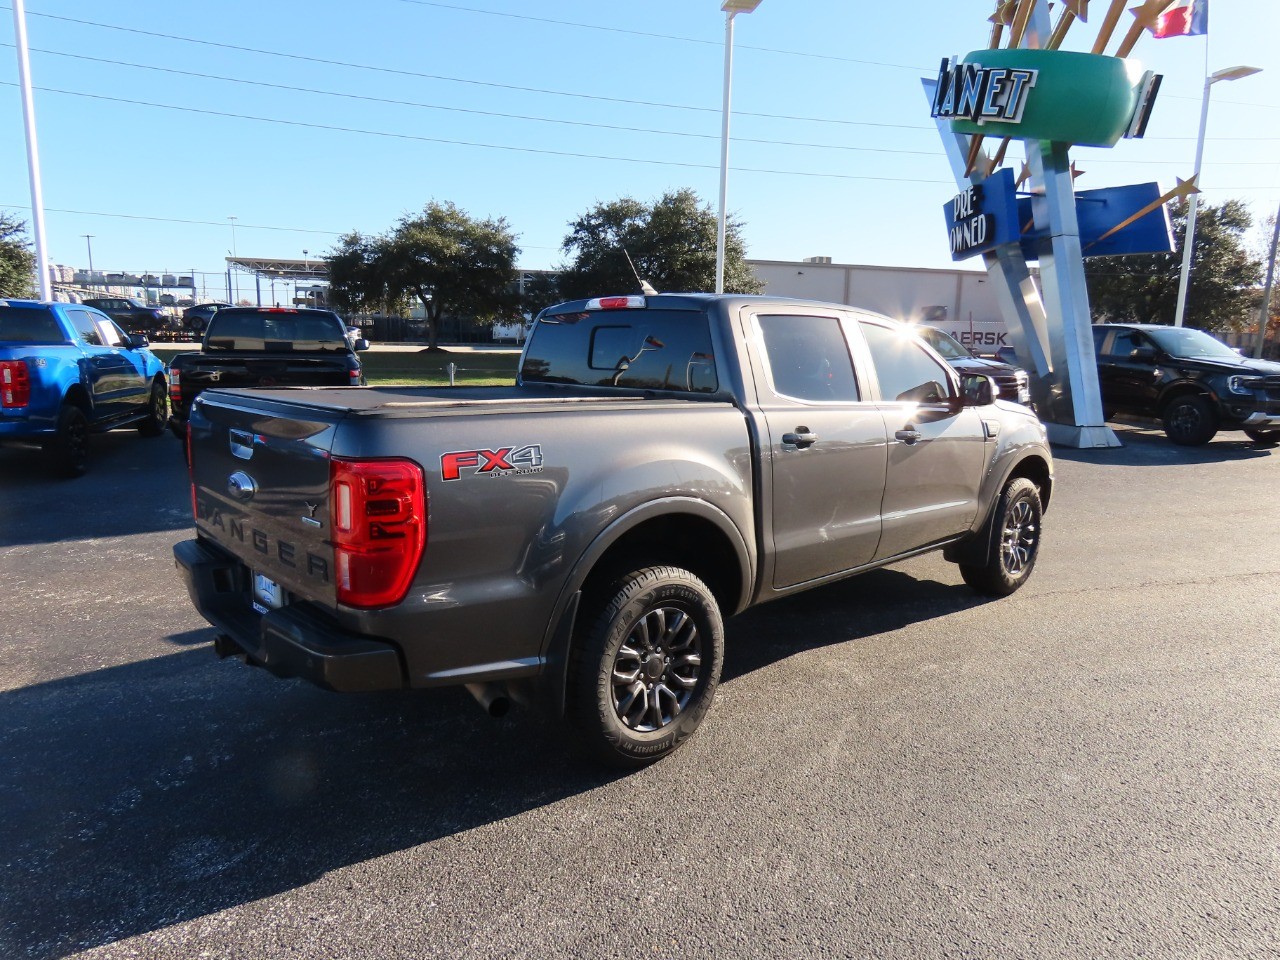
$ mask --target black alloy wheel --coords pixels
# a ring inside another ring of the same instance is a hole
[[[1208,401],[1200,395],[1191,394],[1175,398],[1164,409],[1162,419],[1167,437],[1176,444],[1186,446],[1196,446],[1208,443],[1216,434],[1218,426],[1216,417]]]
[[[679,747],[696,729],[711,706],[723,659],[723,625],[716,600],[704,583],[686,569],[655,565],[617,577],[603,593],[604,606],[576,643],[570,663],[567,715],[581,746],[598,759],[615,766],[634,768],[652,763]]]
[[[977,592],[991,596],[1007,596],[1021,587],[1029,578],[1037,560],[1041,541],[1043,509],[1037,486],[1027,478],[1013,478],[1006,484],[997,503],[987,530],[988,536],[995,535],[987,561],[981,564],[959,564],[960,572],[965,582]]]
[[[59,412],[54,437],[46,444],[46,451],[54,471],[63,477],[72,478],[82,476],[87,472],[89,459],[89,421],[83,409],[71,403],[64,403]]]
[[[141,435],[149,437],[159,436],[165,432],[169,418],[167,390],[163,379],[157,378],[153,383],[148,400],[147,417],[138,424],[138,430]]]

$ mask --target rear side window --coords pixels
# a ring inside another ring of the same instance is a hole
[[[283,351],[348,350],[344,324],[334,315],[312,315],[280,312],[220,310],[210,318],[204,350],[265,351],[278,352]]]
[[[528,383],[554,383],[702,393],[714,393],[718,387],[707,316],[700,311],[644,310],[593,311],[542,318],[532,331],[521,371],[521,381]]]
[[[63,343],[64,337],[55,319],[48,309],[29,307],[10,307],[0,307],[0,341],[28,343]]]
[[[846,340],[839,319],[831,317],[781,315],[769,315],[756,318],[764,339],[765,351],[775,391],[781,395],[808,401],[858,401],[859,392]]]

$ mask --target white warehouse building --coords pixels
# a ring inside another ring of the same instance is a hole
[[[993,286],[984,272],[964,269],[939,269],[836,264],[828,257],[815,257],[800,261],[747,260],[754,273],[766,284],[765,294],[842,303],[864,308],[907,322],[922,322],[941,327],[965,342],[980,347],[994,342],[982,332],[1005,330]]]

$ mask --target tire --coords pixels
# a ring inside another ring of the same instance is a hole
[[[1008,596],[1017,590],[1029,579],[1037,560],[1041,540],[1043,511],[1038,488],[1027,478],[1013,478],[1005,486],[996,505],[988,530],[992,535],[992,554],[983,565],[959,563],[961,575],[966,584],[979,593],[990,596]]]
[[[1243,432],[1253,442],[1260,445],[1269,445],[1280,443],[1280,429],[1260,429],[1244,428]]]
[[[147,415],[145,419],[138,424],[138,430],[141,435],[148,437],[159,436],[164,433],[169,421],[167,389],[163,379],[158,378],[153,382],[148,400]]]
[[[1199,446],[1207,443],[1214,437],[1218,428],[1217,417],[1207,400],[1203,396],[1192,394],[1174,398],[1162,411],[1162,420],[1167,437],[1176,444],[1186,446]]]
[[[83,409],[71,403],[64,403],[58,414],[54,437],[49,440],[45,449],[52,467],[58,475],[69,478],[79,477],[87,473],[89,461],[89,421]]]
[[[613,766],[634,769],[649,765],[675,750],[696,730],[712,704],[723,661],[723,624],[716,600],[704,583],[687,570],[668,566],[652,566],[618,577],[605,589],[604,607],[579,638],[570,659],[565,713],[581,749],[596,759]]]

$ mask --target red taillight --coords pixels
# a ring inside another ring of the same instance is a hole
[[[0,404],[5,408],[25,407],[29,404],[31,391],[29,370],[25,361],[0,361]]]
[[[333,458],[330,467],[330,514],[335,555],[337,600],[342,604],[360,608],[387,606],[404,599],[425,549],[427,527],[425,483],[421,467],[405,459],[359,460]]]
[[[170,400],[175,403],[180,403],[182,398],[181,392],[180,381],[181,375],[179,370],[170,369],[169,374],[169,392]]]

